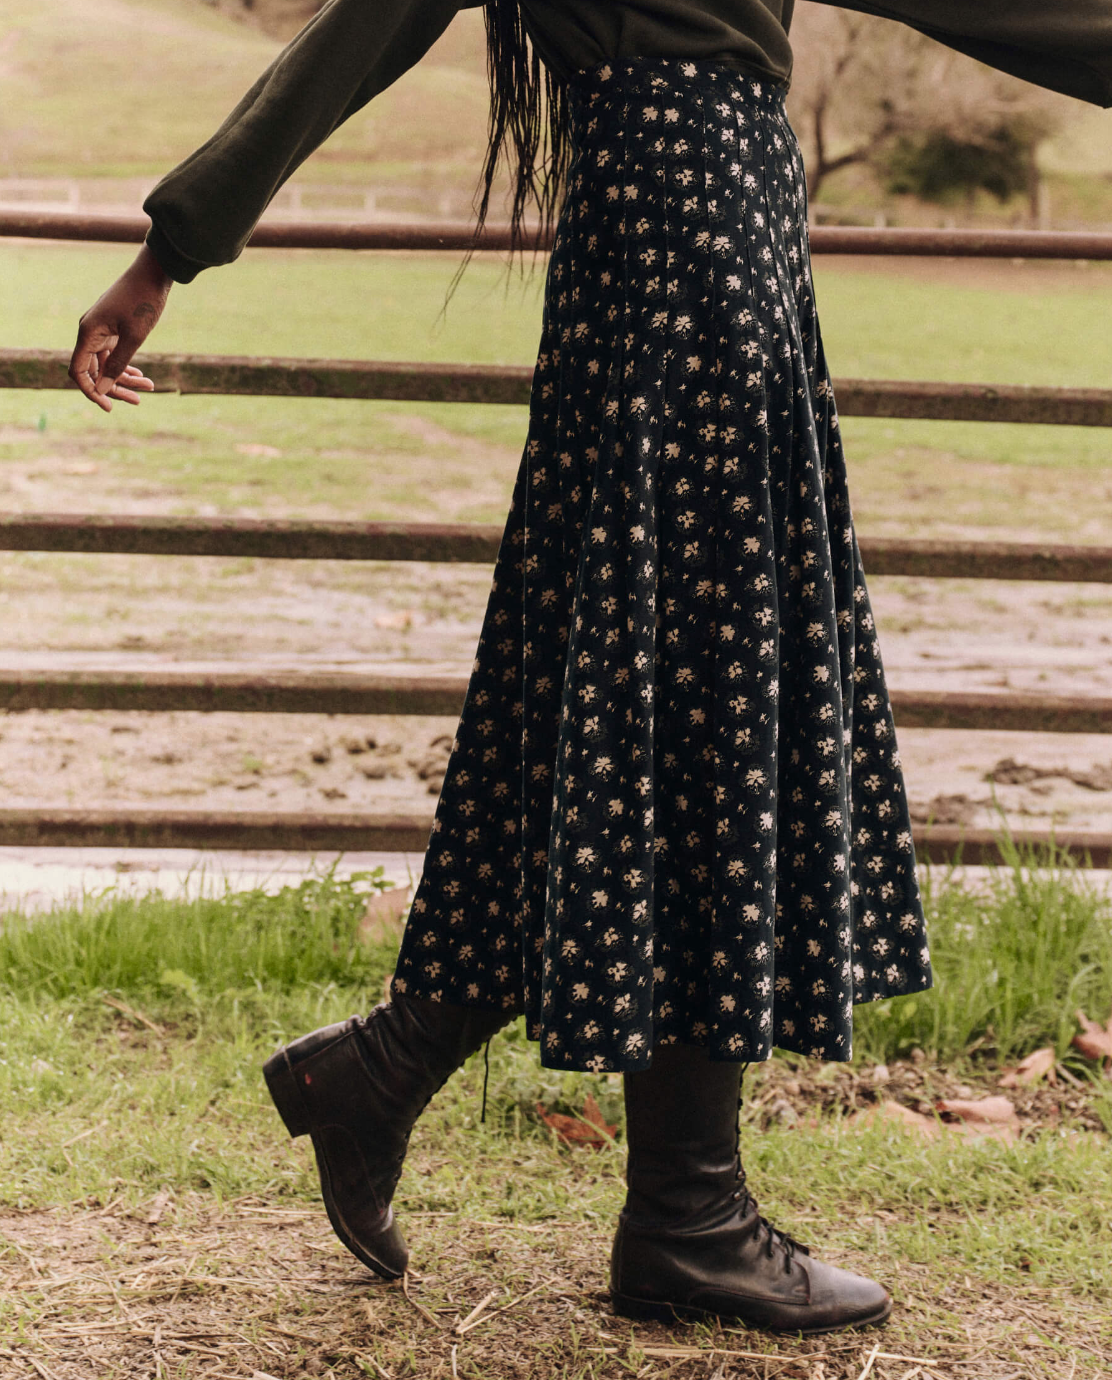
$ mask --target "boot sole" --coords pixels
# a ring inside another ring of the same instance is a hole
[[[616,1313],[634,1320],[667,1322],[676,1320],[695,1322],[713,1318],[730,1319],[754,1330],[792,1336],[813,1336],[883,1325],[891,1314],[893,1305],[891,1299],[873,1314],[849,1322],[811,1328],[776,1327],[748,1322],[743,1316],[690,1305],[684,1305],[638,1299],[612,1292],[611,1301]]]
[[[291,1138],[295,1139],[308,1134],[312,1141],[321,1185],[322,1197],[329,1221],[337,1237],[349,1252],[380,1277],[389,1280],[399,1279],[405,1271],[390,1267],[369,1253],[365,1247],[353,1237],[345,1226],[332,1192],[325,1158],[313,1132],[312,1122],[284,1050],[280,1050],[263,1064],[264,1078],[271,1098]]]

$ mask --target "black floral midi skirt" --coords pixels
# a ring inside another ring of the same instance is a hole
[[[906,799],[885,683],[848,500],[844,460],[812,292],[802,166],[779,88],[718,65],[636,58],[581,73],[571,85],[576,157],[549,267],[541,346],[532,389],[529,432],[470,685],[394,981],[399,993],[523,1011],[547,1067],[623,1071],[647,1067],[655,1042],[694,1042],[722,1060],[764,1060],[774,1045],[836,1061],[850,1058],[853,1004],[928,988],[930,971]]]

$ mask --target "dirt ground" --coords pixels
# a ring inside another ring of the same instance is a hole
[[[12,668],[212,669],[466,672],[479,629],[489,575],[481,568],[408,567],[401,575],[382,566],[347,571],[257,567],[225,578],[191,582],[152,560],[149,587],[142,589],[141,558],[127,558],[129,573],[114,569],[76,589],[72,577],[56,587],[37,569],[22,597],[21,617],[5,622],[1,655]],[[86,713],[66,712],[9,713],[0,723],[0,781],[8,808],[33,806],[320,810],[431,813],[454,728],[454,720],[310,715]],[[1008,690],[1062,694],[1112,695],[1112,591],[1098,586],[875,579],[872,592],[890,684],[895,689]],[[1112,830],[1112,742],[1101,736],[907,730],[899,736],[915,818],[992,827],[1003,817],[1016,827]]]
[[[416,1374],[431,1380],[497,1375],[508,1380],[535,1380],[556,1375],[684,1380],[903,1380],[1008,1380],[1061,1373],[1065,1380],[1108,1374],[1097,1322],[1079,1308],[1071,1321],[1071,1363],[1048,1340],[1059,1332],[1061,1301],[1028,1288],[1021,1301],[989,1282],[956,1277],[940,1290],[913,1264],[900,1269],[897,1311],[885,1332],[785,1341],[740,1330],[630,1323],[614,1315],[604,1288],[609,1231],[556,1222],[539,1225],[477,1222],[437,1213],[407,1216],[407,1237],[422,1268],[395,1285],[377,1282],[338,1245],[322,1212],[245,1199],[221,1204],[161,1193],[136,1210],[98,1201],[65,1210],[0,1213],[0,1280],[7,1295],[24,1309],[22,1335],[0,1344],[0,1376],[36,1374],[44,1380],[85,1380],[96,1374],[124,1377],[210,1377],[214,1380],[291,1380],[295,1376],[347,1377]],[[841,1252],[838,1264],[863,1265]]]

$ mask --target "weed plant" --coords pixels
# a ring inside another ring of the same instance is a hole
[[[275,1013],[325,990],[363,1007],[379,999],[396,957],[395,940],[366,941],[360,928],[368,896],[387,887],[380,870],[341,878],[333,870],[272,894],[259,890],[178,901],[156,894],[126,898],[111,891],[37,918],[10,914],[0,924],[0,989],[10,1000],[45,999],[79,1004],[113,995],[171,1023],[251,1005],[270,1012],[266,1025],[274,1027]],[[1005,864],[966,882],[957,871],[927,870],[924,890],[935,979],[932,991],[856,1009],[857,1055],[879,1061],[898,1058],[917,1046],[941,1062],[954,1063],[972,1056],[1006,1063],[1044,1044],[1066,1053],[1079,1007],[1102,1020],[1112,1008],[1112,909],[1105,894],[1059,849],[1023,850],[1004,837]],[[534,1069],[528,1076],[506,1073],[516,1102],[561,1100],[562,1075]],[[523,1037],[512,1033],[506,1041],[511,1063],[535,1061]]]
[[[856,1009],[855,1040],[858,1053],[881,1062],[905,1054],[916,1045],[943,1062],[952,1063],[973,1056],[1007,1063],[1048,1044],[1065,1056],[1077,1027],[1075,1013],[1079,1007],[1103,1021],[1112,1009],[1112,911],[1108,898],[1062,850],[1021,848],[1005,835],[1001,838],[1005,862],[974,882],[961,882],[953,871],[927,870],[924,891],[935,985],[930,992]]]
[[[333,869],[272,894],[260,889],[174,902],[157,893],[123,898],[110,890],[80,906],[63,907],[38,918],[9,915],[0,928],[0,982],[9,992],[76,999],[105,992],[154,1004],[173,1018],[176,995],[195,1007],[248,991],[286,992],[327,983],[354,989],[380,984],[394,963],[392,946],[366,944],[359,934],[369,895],[387,888],[381,869],[340,877]]]

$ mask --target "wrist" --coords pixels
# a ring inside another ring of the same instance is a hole
[[[163,299],[167,296],[174,281],[148,243],[144,242],[130,270]]]
[[[144,247],[172,282],[190,283],[205,266],[189,259],[180,253],[168,237],[164,234],[156,223],[152,223],[147,235]]]

